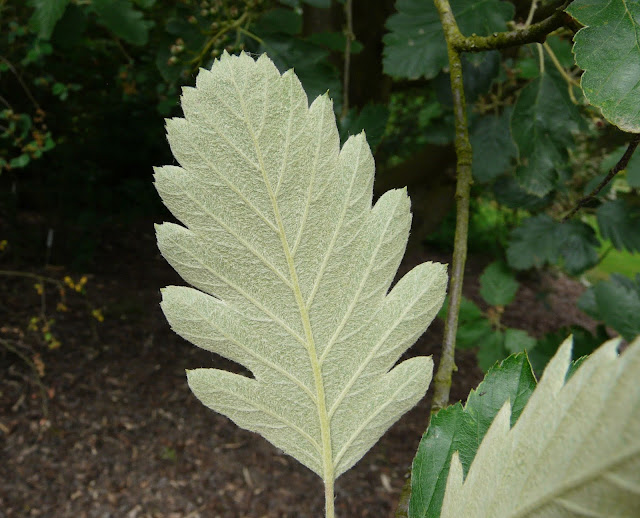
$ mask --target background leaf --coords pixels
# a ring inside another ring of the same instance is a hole
[[[635,251],[640,252],[640,207],[628,204],[622,198],[617,200],[609,201],[601,205],[596,212],[598,224],[603,237],[610,240],[616,249],[621,250],[625,248],[631,252]]]
[[[494,262],[485,268],[484,272],[480,277],[480,293],[485,300],[490,304],[494,306],[505,306],[511,302],[515,296],[519,286],[512,271],[510,271],[502,262]]]
[[[70,0],[33,0],[30,2],[34,7],[34,12],[30,20],[30,23],[41,39],[49,39],[51,36],[57,23],[62,17]]]
[[[500,115],[490,115],[476,119],[470,131],[470,139],[473,151],[473,176],[476,181],[482,183],[488,183],[504,173],[508,168],[512,160],[516,155],[516,148],[511,138],[509,123],[512,110],[506,110]]]
[[[395,5],[397,12],[388,19],[386,26],[390,32],[384,36],[384,57],[383,61],[385,73],[392,76],[416,79],[420,77],[433,78],[447,65],[447,56],[446,47],[438,13],[433,3],[419,0],[398,0]],[[514,9],[512,4],[497,0],[478,0],[472,3],[465,0],[452,0],[451,6],[461,30],[466,35],[476,34],[485,35],[506,29],[506,21],[513,19]]]
[[[93,0],[92,5],[98,17],[99,22],[125,41],[134,45],[144,45],[147,43],[149,30],[153,26],[153,22],[148,20],[144,20],[142,12],[135,9],[129,0]]]
[[[618,0],[611,0],[605,3],[593,0],[574,0],[566,10],[570,14],[586,27],[580,30],[574,37],[574,52],[577,65],[585,71],[581,79],[581,85],[585,96],[591,104],[601,109],[604,117],[624,131],[636,133],[640,132],[640,120],[638,116],[638,107],[640,103],[640,48],[638,44],[638,34],[640,30],[640,4],[634,1]]]

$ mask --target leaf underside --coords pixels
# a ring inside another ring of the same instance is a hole
[[[620,357],[616,351],[620,341],[613,340],[606,343],[585,360],[566,382],[566,376],[571,357],[571,338],[565,341],[547,367],[537,387],[515,425],[510,429],[511,406],[507,401],[498,413],[480,446],[463,483],[463,467],[457,452],[452,458],[442,510],[441,518],[467,518],[600,517],[637,518],[640,507],[640,434],[640,337]]]
[[[162,309],[175,332],[195,344],[249,368],[255,379],[216,369],[188,370],[189,387],[205,405],[233,420],[238,426],[256,432],[327,480],[340,475],[358,461],[394,421],[422,398],[429,384],[433,365],[431,358],[417,357],[393,366],[424,331],[441,306],[445,294],[446,266],[427,262],[412,269],[389,291],[405,248],[411,220],[406,190],[387,191],[372,208],[374,161],[364,135],[351,136],[341,149],[331,101],[326,95],[317,98],[309,108],[305,92],[292,70],[281,75],[265,54],[256,61],[244,54],[233,56],[225,54],[209,70],[200,70],[195,87],[182,90],[183,118],[167,119],[168,141],[180,166],[166,166],[155,169],[155,184],[166,205],[185,226],[165,222],[156,228],[160,252],[193,288],[172,286],[163,289]]]

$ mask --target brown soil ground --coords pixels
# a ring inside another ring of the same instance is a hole
[[[189,344],[171,332],[159,308],[160,286],[183,283],[156,251],[151,223],[146,222],[127,241],[114,236],[101,248],[100,269],[89,274],[84,294],[67,295],[68,312],[56,312],[57,289],[46,290],[49,313],[57,319],[52,329],[62,345],[51,352],[41,340],[42,333],[26,330],[30,317],[39,315],[41,299],[33,288],[34,279],[0,276],[0,339],[17,347],[17,353],[0,346],[0,517],[148,518],[274,518],[323,516],[323,489],[318,477],[256,435],[240,429],[225,418],[204,408],[188,390],[184,369],[211,366],[242,372],[238,366]],[[404,479],[425,426],[430,402],[428,397],[399,421],[359,463],[336,482],[336,512],[338,517],[392,517]],[[547,275],[524,280],[515,302],[508,307],[503,321],[537,336],[566,324],[592,324],[574,305],[583,288],[576,282]],[[462,400],[482,378],[472,351],[459,352],[451,400]],[[408,353],[438,357],[443,325],[437,320]],[[467,266],[465,294],[478,302],[478,275],[488,260],[472,257]],[[425,260],[450,261],[447,256],[422,252],[409,257],[402,270]],[[43,374],[40,387],[31,368],[18,353],[36,360]],[[62,279],[67,272],[51,268],[40,273]],[[90,315],[94,308],[101,308],[105,318],[101,323]],[[47,393],[48,414],[44,416],[42,389]],[[76,281],[82,274],[71,274]]]

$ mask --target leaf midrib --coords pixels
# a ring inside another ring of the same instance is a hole
[[[318,411],[322,447],[323,479],[326,485],[333,485],[334,475],[334,465],[331,445],[330,422],[327,411],[323,380],[308,312],[302,293],[292,253],[288,243],[277,199],[268,178],[261,150],[250,122],[243,95],[238,95],[246,126],[254,146],[259,163],[259,169],[272,205],[283,250],[289,269],[294,293],[299,309],[306,339],[306,345],[313,372],[316,391],[316,404]],[[230,77],[236,89],[240,94],[240,89],[236,82],[234,74]],[[264,85],[266,90],[269,85],[265,80]],[[286,142],[284,146],[288,146],[290,142]]]

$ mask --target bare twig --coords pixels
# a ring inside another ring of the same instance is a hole
[[[619,172],[626,168],[633,154],[640,142],[640,134],[635,134],[633,138],[629,144],[627,149],[616,165],[612,168],[604,179],[599,183],[597,187],[593,189],[591,193],[580,199],[572,210],[563,217],[562,222],[566,222],[568,220],[590,201],[594,199],[599,193],[615,176]]]

